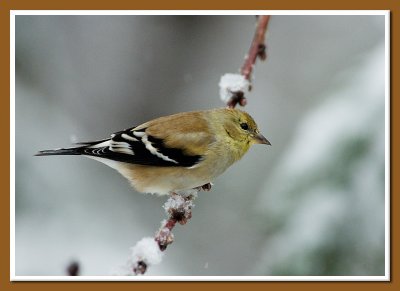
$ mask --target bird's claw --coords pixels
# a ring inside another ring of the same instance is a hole
[[[200,190],[207,191],[207,192],[211,190],[212,186],[212,184],[210,183],[206,183],[208,184],[205,184],[200,187],[199,186]]]

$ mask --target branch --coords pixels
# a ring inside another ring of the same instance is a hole
[[[160,263],[162,259],[163,253],[174,240],[173,229],[177,223],[184,225],[189,221],[192,216],[192,211],[197,194],[200,190],[211,191],[211,183],[186,191],[183,193],[170,193],[170,197],[163,206],[168,216],[166,220],[162,221],[161,226],[154,237],[147,237],[137,242],[135,246],[131,248],[131,254],[126,265],[116,275],[142,275],[147,271],[149,266]],[[245,62],[241,68],[240,74],[226,74],[222,76],[219,84],[221,98],[229,107],[233,108],[238,104],[245,106],[247,102],[245,96],[245,92],[251,91],[251,76],[257,57],[264,61],[266,58],[266,47],[264,39],[270,17],[269,15],[258,16],[256,30],[249,51],[245,58]]]
[[[261,60],[265,60],[267,56],[266,53],[265,36],[267,29],[270,17],[269,15],[258,16],[258,21],[255,34],[252,41],[248,54],[246,56],[245,61],[241,69],[241,73],[245,78],[247,80],[251,82],[251,74],[257,58],[258,56]]]
[[[270,18],[270,15],[262,15],[257,18],[257,24],[255,33],[247,55],[246,55],[244,63],[240,70],[240,74],[226,74],[222,76],[219,84],[220,88],[220,96],[222,101],[226,103],[228,107],[233,108],[238,104],[242,106],[246,106],[247,102],[245,96],[245,92],[251,91],[251,75],[257,59],[265,60],[267,56],[266,51],[265,36]]]
[[[128,260],[126,267],[121,270],[118,275],[143,275],[147,270],[150,265],[154,265],[161,262],[163,253],[174,240],[173,229],[177,223],[184,225],[189,221],[192,216],[192,210],[194,206],[194,201],[197,196],[197,194],[200,190],[209,191],[211,190],[211,184],[206,184],[201,187],[189,190],[182,193],[171,193],[169,198],[163,206],[168,217],[168,219],[162,221],[160,229],[156,233],[154,238],[150,237],[142,238],[135,246],[131,248],[131,254]]]

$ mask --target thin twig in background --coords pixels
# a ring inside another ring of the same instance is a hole
[[[74,261],[70,263],[67,268],[67,272],[68,276],[78,276],[79,274],[80,269],[79,264],[78,262]]]

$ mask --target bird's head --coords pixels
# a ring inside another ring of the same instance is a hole
[[[271,145],[269,141],[261,134],[256,123],[252,117],[246,112],[236,109],[226,108],[226,119],[223,125],[226,132],[233,140],[243,143],[244,142],[248,144],[249,146],[253,144],[262,144]]]

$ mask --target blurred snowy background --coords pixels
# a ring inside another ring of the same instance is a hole
[[[249,95],[246,110],[254,116],[272,146],[256,146],[238,163],[217,179],[211,192],[200,192],[190,224],[174,228],[175,242],[167,249],[162,264],[149,268],[148,275],[384,275],[384,34],[384,16],[273,16],[270,22],[267,41],[268,61],[256,65],[253,91]],[[64,275],[67,266],[73,259],[80,262],[82,275],[109,275],[113,269],[125,263],[131,247],[144,236],[152,236],[165,216],[162,205],[167,198],[135,193],[117,172],[96,161],[77,157],[32,157],[38,150],[67,146],[73,141],[107,138],[112,133],[162,115],[223,106],[218,96],[218,82],[222,74],[237,71],[251,42],[256,18],[249,16],[16,16],[16,275]]]

